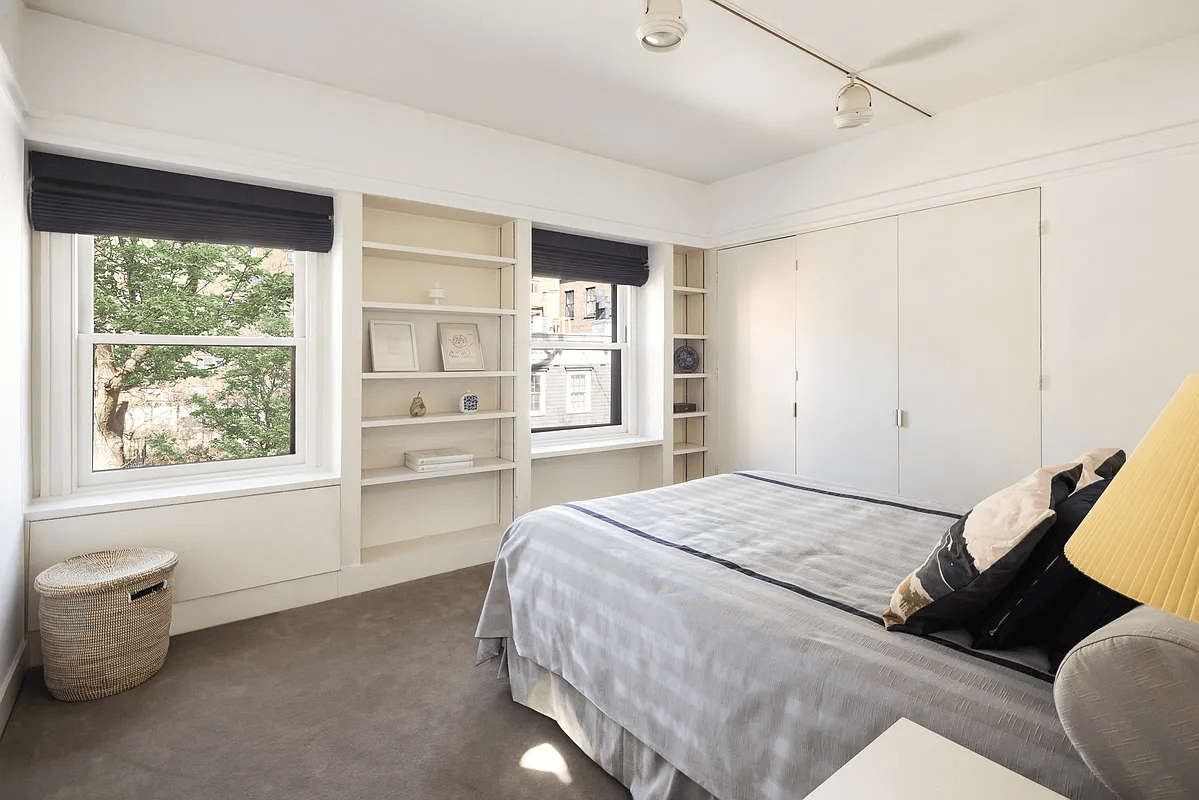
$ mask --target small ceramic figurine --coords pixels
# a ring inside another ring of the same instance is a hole
[[[425,403],[418,392],[417,396],[411,401],[409,412],[411,417],[422,417],[426,415],[427,411]]]

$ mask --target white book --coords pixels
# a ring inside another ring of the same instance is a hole
[[[427,464],[421,465],[406,461],[405,466],[413,471],[418,473],[445,472],[469,468],[473,466],[473,460],[469,462],[452,462],[437,464]]]
[[[411,451],[405,452],[405,461],[423,465],[428,464],[434,464],[473,461],[473,455],[455,448],[440,448],[432,449]]]

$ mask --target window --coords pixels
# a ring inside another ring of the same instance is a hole
[[[543,403],[543,397],[545,374],[544,372],[538,372],[531,375],[530,396],[530,416],[544,416],[545,410]]]
[[[635,347],[636,289],[649,281],[648,247],[537,228],[532,229],[532,273],[542,291],[530,305],[544,307],[545,318],[553,320],[548,328],[537,318],[532,319],[531,358],[533,374],[542,374],[537,403],[542,413],[532,421],[534,447],[598,439],[638,431],[635,413],[639,405],[633,381],[638,372],[632,363]],[[575,299],[581,294],[586,305],[576,317]]]
[[[582,282],[538,276],[545,297],[561,297],[561,306],[547,305],[546,316],[532,315],[531,348],[532,380],[531,416],[535,417],[533,432],[539,434],[562,433],[575,437],[582,435],[607,435],[628,430],[627,408],[621,387],[628,385],[627,332],[623,320],[619,326],[613,312],[570,321],[575,293],[595,297],[597,303],[606,297],[615,298],[607,306],[618,307],[621,301],[631,304],[631,287],[603,286],[584,286]],[[552,318],[555,324],[548,326],[544,323]]]
[[[304,386],[309,370],[305,307],[307,252],[142,238],[39,233],[39,249],[48,254],[48,270],[72,276],[77,304],[71,304],[66,282],[58,298],[50,297],[50,316],[66,319],[75,332],[75,369],[49,367],[48,395],[74,396],[76,472],[71,479],[76,486],[238,469],[305,464],[307,425]],[[66,430],[62,419],[50,423]]]
[[[536,279],[531,280],[531,294],[534,296],[540,294],[540,282]]]
[[[582,371],[567,372],[568,384],[568,413],[573,414],[589,413],[591,402],[591,373]]]

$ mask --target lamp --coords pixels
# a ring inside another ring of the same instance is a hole
[[[836,112],[833,119],[837,128],[853,128],[869,124],[873,118],[872,100],[868,87],[858,82],[856,75],[848,75],[849,83],[842,88],[837,95]]]
[[[1069,561],[1093,579],[1133,599],[1191,621],[1199,622],[1199,375],[1189,375],[1125,465],[1068,542],[1064,551]]]
[[[646,11],[642,22],[637,29],[637,35],[643,47],[650,52],[667,52],[677,49],[687,31],[687,26],[683,18],[682,0],[646,0]]]

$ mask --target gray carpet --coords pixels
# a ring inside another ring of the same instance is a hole
[[[430,798],[629,798],[626,791],[578,750],[553,722],[511,701],[506,680],[496,680],[493,665],[474,667],[474,630],[491,570],[489,565],[174,637],[165,667],[145,685],[111,697],[83,703],[58,703],[46,692],[40,668],[29,671],[0,746],[0,798],[116,800],[227,798]],[[566,761],[569,783],[553,774],[520,767],[523,753],[548,741]]]

